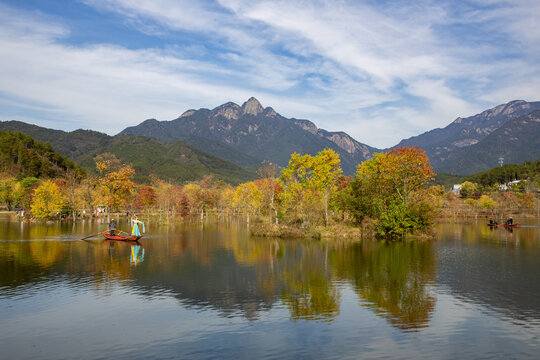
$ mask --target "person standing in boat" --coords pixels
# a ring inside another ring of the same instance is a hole
[[[138,224],[142,224],[142,229],[144,234],[145,230],[145,226],[143,222],[139,220],[138,220],[137,216],[134,216],[131,220],[131,225],[132,229],[131,234],[133,236],[141,236],[141,233],[139,229]]]
[[[109,235],[111,236],[115,236],[115,231],[117,227],[115,221],[113,220],[112,219],[108,226],[109,231]]]

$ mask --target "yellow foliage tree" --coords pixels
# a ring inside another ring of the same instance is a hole
[[[294,212],[299,211],[303,222],[306,222],[305,209],[305,203],[309,187],[310,170],[312,165],[312,156],[308,154],[304,155],[303,156],[297,153],[292,153],[288,166],[282,170],[280,180],[283,190],[280,197],[285,207]]]
[[[324,204],[325,216],[325,225],[328,226],[328,207],[330,196],[334,194],[337,190],[337,178],[341,175],[342,171],[340,167],[340,162],[339,155],[331,149],[325,149],[320,152],[313,158],[312,167],[312,174],[313,172],[312,182],[315,189],[321,192]]]
[[[283,187],[281,198],[285,204],[293,208],[298,208],[304,222],[306,219],[306,211],[310,208],[324,211],[324,220],[326,225],[328,225],[328,207],[330,198],[334,195],[337,189],[336,183],[341,172],[339,155],[331,149],[326,149],[313,156],[307,154],[302,156],[296,153],[292,154],[288,166],[282,170],[280,180]]]
[[[234,204],[246,214],[248,225],[250,221],[250,214],[254,214],[257,209],[261,206],[263,196],[261,192],[254,182],[247,182],[239,185],[236,189],[234,196]]]
[[[64,203],[60,190],[56,184],[51,179],[44,182],[35,190],[31,206],[31,210],[33,215],[38,218],[48,218],[56,216],[59,211],[61,210]]]
[[[491,210],[497,205],[496,201],[487,195],[483,195],[479,198],[477,206],[478,205],[481,208]]]

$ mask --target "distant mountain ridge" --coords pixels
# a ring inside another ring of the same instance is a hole
[[[513,117],[505,122],[502,126],[493,131],[476,143],[466,147],[462,147],[445,155],[444,161],[441,161],[436,157],[434,162],[440,171],[456,174],[470,175],[471,174],[491,169],[500,165],[500,160],[505,164],[518,164],[528,161],[535,161],[540,158],[540,110],[535,110],[528,114],[517,117]]]
[[[78,130],[71,132],[47,129],[15,121],[0,122],[0,130],[12,130],[31,135],[37,140],[50,142],[58,152],[88,167],[90,154],[95,155],[108,149],[113,153],[123,151],[124,158],[139,164],[141,175],[153,171],[181,181],[193,179],[202,174],[213,173],[219,178],[233,183],[253,178],[255,170],[265,159],[285,167],[293,152],[315,154],[325,148],[332,148],[339,154],[345,174],[353,175],[358,164],[370,158],[374,152],[382,151],[359,142],[344,132],[330,132],[319,128],[309,120],[283,117],[270,107],[264,108],[257,99],[251,98],[240,106],[232,102],[225,103],[213,109],[189,109],[176,119],[168,121],[147,120],[136,126],[126,128],[118,135],[113,137],[92,130]],[[430,131],[401,141],[397,146],[416,146],[425,150],[435,171],[462,175],[468,175],[497,166],[500,158],[507,164],[535,160],[540,157],[538,153],[540,134],[538,123],[538,112],[540,103],[515,100],[466,118],[458,118],[447,126]],[[146,151],[143,146],[147,146],[153,151]],[[124,143],[131,143],[127,149]]]
[[[529,148],[528,144],[518,143],[512,143],[515,148],[502,147],[490,140],[481,145],[475,146],[484,141],[493,133],[506,125],[509,121],[531,113],[536,110],[540,110],[540,102],[528,102],[521,100],[515,100],[508,103],[499,105],[476,115],[465,118],[460,117],[444,128],[438,128],[410,138],[402,140],[397,146],[416,146],[425,150],[433,167],[438,171],[450,171],[454,173],[464,175],[488,169],[491,165],[496,166],[492,159],[502,157],[509,161],[516,158],[509,153],[526,155],[517,148],[522,147]],[[461,161],[459,157],[471,158],[470,153],[482,148],[487,150],[487,157],[473,161]],[[535,159],[527,157],[515,160],[521,162]],[[536,132],[536,136],[540,136],[540,132]],[[505,138],[498,138],[504,142]]]
[[[293,152],[314,154],[326,148],[331,148],[339,153],[345,173],[354,174],[357,164],[369,158],[376,149],[358,142],[344,132],[330,132],[319,128],[309,120],[289,119],[282,116],[270,107],[263,107],[258,100],[252,97],[240,106],[232,102],[225,103],[211,110],[202,108],[198,110],[191,109],[186,111],[176,119],[168,121],[159,121],[155,119],[149,119],[136,126],[126,128],[119,134],[127,134],[144,136],[167,142],[193,137],[203,138],[218,144],[216,153],[203,146],[198,148],[203,151],[209,151],[217,156],[221,155],[219,147],[225,147],[249,155],[260,162],[266,160],[285,166],[288,162]],[[238,161],[237,164],[247,165]],[[197,147],[192,141],[191,145]]]

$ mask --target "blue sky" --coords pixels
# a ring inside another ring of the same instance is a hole
[[[189,108],[213,108],[229,100],[241,104],[253,95],[265,106],[271,106],[283,116],[310,119],[320,127],[332,131],[345,131],[362,143],[381,148],[395,145],[399,140],[448,124],[456,118],[470,116],[496,105],[517,99],[531,101],[540,100],[540,2],[536,0],[510,1],[486,0],[456,1],[276,1],[238,0],[197,1],[169,0],[24,0],[12,1],[0,0],[0,120],[20,120],[52,128],[70,130],[85,128],[113,134],[149,118],[172,120]]]

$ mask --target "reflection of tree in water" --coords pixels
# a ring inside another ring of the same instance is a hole
[[[215,231],[210,230],[203,233],[190,231],[169,233],[145,245],[146,257],[139,267],[132,266],[133,254],[131,244],[106,241],[68,242],[14,242],[0,243],[0,253],[5,255],[0,260],[0,285],[17,286],[30,282],[44,281],[56,277],[78,282],[83,278],[89,279],[97,291],[113,290],[119,280],[132,279],[130,285],[144,295],[162,294],[164,290],[179,299],[185,307],[215,308],[226,317],[239,312],[248,319],[257,319],[260,312],[270,310],[278,301],[288,307],[292,320],[331,320],[339,314],[341,294],[335,280],[351,281],[362,299],[370,303],[370,307],[400,328],[413,329],[426,325],[436,300],[429,294],[428,283],[434,279],[435,261],[430,244],[405,245],[401,244],[382,245],[369,242],[345,246],[329,243],[276,239],[251,239],[234,231]],[[135,258],[142,256],[141,248]]]
[[[232,250],[238,263],[257,267],[259,279],[260,292],[268,294],[278,292],[284,304],[289,307],[292,319],[333,319],[339,312],[339,304],[340,294],[333,285],[331,275],[326,265],[328,247],[319,243],[290,241],[279,239],[258,239],[254,241],[247,238],[231,237],[225,241],[225,246]]]
[[[328,248],[317,244],[306,244],[301,247],[291,247],[283,267],[279,274],[283,284],[281,292],[282,301],[290,308],[291,316],[293,320],[302,319],[333,319],[338,315],[339,311],[340,294],[332,282],[331,274],[327,266],[327,260]]]
[[[416,330],[427,326],[435,305],[435,298],[430,292],[430,285],[434,282],[436,274],[436,263],[432,245],[428,243],[412,244],[397,243],[387,244],[380,244],[369,242],[364,242],[348,249],[334,253],[330,261],[340,277],[352,280],[359,296],[378,314],[386,318],[392,325],[405,330]]]

